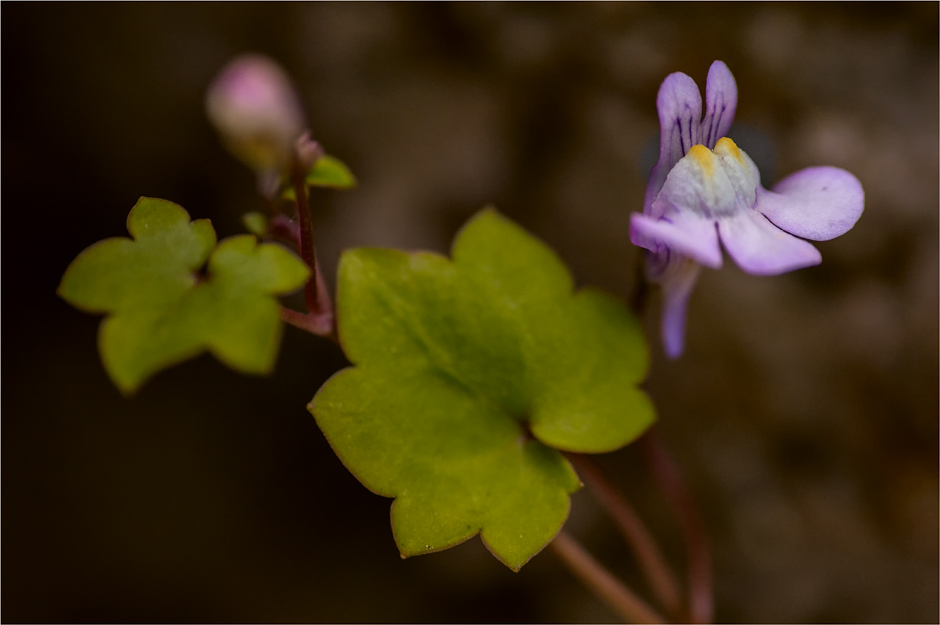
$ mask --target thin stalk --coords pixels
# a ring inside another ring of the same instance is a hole
[[[680,589],[676,575],[664,557],[657,543],[625,497],[609,480],[600,467],[587,456],[579,454],[566,454],[567,458],[574,464],[579,475],[597,500],[615,523],[627,543],[633,552],[645,575],[656,598],[667,612],[676,617],[681,617],[682,603]]]
[[[630,623],[666,623],[665,619],[592,557],[581,544],[562,530],[549,545],[566,566],[597,596],[608,604],[617,614]]]
[[[692,497],[684,483],[678,466],[655,431],[651,429],[641,438],[646,456],[655,477],[680,523],[687,551],[688,565],[689,609],[692,623],[711,623],[713,616],[713,586],[710,551],[703,522]]]
[[[300,240],[301,256],[303,260],[311,270],[312,274],[305,286],[305,299],[308,311],[312,315],[319,316],[332,315],[332,305],[328,294],[322,286],[324,282],[316,259],[312,224],[305,180],[306,173],[300,165],[300,158],[295,158],[291,170],[292,185],[294,190],[297,221],[300,227]]]

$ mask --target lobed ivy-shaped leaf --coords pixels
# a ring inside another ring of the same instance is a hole
[[[340,259],[337,298],[338,332],[343,349],[353,366],[334,375],[318,392],[309,407],[336,453],[353,474],[372,492],[393,498],[392,532],[403,557],[446,549],[479,533],[491,552],[513,570],[518,570],[553,538],[568,517],[569,495],[580,487],[579,479],[561,451],[597,453],[615,450],[637,438],[655,420],[652,403],[637,386],[648,369],[648,350],[639,322],[620,302],[594,289],[574,291],[571,275],[551,249],[493,210],[479,212],[455,239],[451,260],[436,254],[362,248],[345,252]]]
[[[155,372],[208,350],[226,365],[244,373],[261,374],[270,372],[274,366],[282,330],[279,305],[273,295],[290,292],[302,286],[310,273],[302,261],[289,251],[275,244],[258,244],[254,236],[246,235],[229,238],[216,245],[216,235],[208,219],[192,220],[182,207],[164,200],[142,197],[128,215],[127,228],[133,238],[113,238],[96,243],[82,252],[66,270],[57,292],[69,303],[87,312],[108,314],[99,327],[99,351],[107,373],[122,392],[130,395]],[[198,272],[208,261],[205,276]]]

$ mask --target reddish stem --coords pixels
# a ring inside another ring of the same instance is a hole
[[[338,341],[334,328],[334,320],[331,312],[322,315],[308,314],[303,313],[281,306],[281,319],[285,322],[298,328],[316,335],[330,339],[337,343]]]
[[[564,531],[560,531],[549,545],[562,561],[584,584],[628,622],[637,623],[666,623],[665,619],[624,584],[615,577],[586,551],[582,545]]]
[[[653,537],[622,493],[614,487],[600,467],[587,456],[580,454],[566,454],[567,458],[574,464],[579,475],[605,510],[612,518],[637,559],[646,577],[655,596],[668,613],[681,618],[682,604],[677,577],[667,562]]]
[[[297,219],[300,229],[300,245],[301,257],[311,270],[312,274],[305,286],[305,299],[308,311],[312,315],[319,317],[328,314],[332,315],[332,305],[328,294],[323,286],[324,282],[316,259],[312,221],[309,206],[305,178],[306,173],[300,163],[301,158],[295,158],[291,169]]]
[[[711,623],[713,616],[713,587],[710,552],[703,522],[692,497],[684,483],[678,466],[666,448],[655,430],[651,429],[641,439],[646,456],[655,477],[680,523],[687,550],[688,564],[689,603],[691,623]]]

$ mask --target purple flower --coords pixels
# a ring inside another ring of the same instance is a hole
[[[725,63],[715,60],[708,73],[705,96],[705,116],[701,120],[702,100],[697,84],[684,73],[673,73],[663,81],[656,99],[661,128],[659,160],[650,175],[642,214],[631,215],[631,241],[647,250],[647,277],[661,285],[664,297],[662,331],[665,350],[670,358],[678,357],[683,349],[687,302],[702,265],[717,269],[723,264],[719,240],[731,257],[744,271],[757,275],[774,275],[821,263],[821,255],[813,245],[801,239],[828,240],[847,232],[861,216],[865,197],[859,181],[850,173],[834,167],[810,167],[786,177],[769,191],[761,187],[758,170],[750,158],[725,136],[732,123],[737,102],[737,86]]]

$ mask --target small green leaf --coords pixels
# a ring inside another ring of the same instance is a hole
[[[336,158],[328,155],[322,155],[314,164],[307,174],[306,179],[307,184],[313,186],[319,186],[340,189],[347,189],[355,187],[356,183],[356,179],[348,168],[343,162]]]
[[[340,189],[348,189],[356,187],[357,181],[347,166],[340,160],[329,155],[322,155],[314,164],[306,175],[306,185]],[[293,188],[289,187],[280,194],[283,199],[293,201],[296,197]]]
[[[254,236],[244,235],[227,239],[216,246],[216,235],[208,220],[192,221],[182,207],[162,199],[141,198],[128,216],[128,230],[134,238],[115,238],[102,241],[83,251],[66,270],[57,293],[73,305],[88,312],[108,314],[99,328],[99,349],[106,371],[121,391],[130,395],[155,372],[207,350],[232,368],[246,373],[265,374],[273,368],[281,334],[280,308],[273,295],[290,292],[302,286],[309,273],[304,264],[290,252],[276,244],[258,244]],[[207,277],[196,273],[208,261]]]
[[[493,210],[483,210],[466,225],[453,244],[453,260],[434,254],[360,248],[341,255],[337,296],[338,332],[344,351],[354,366],[338,373],[322,387],[310,405],[311,412],[344,464],[372,491],[395,499],[392,509],[393,534],[403,557],[445,549],[479,533],[495,556],[516,571],[553,538],[568,517],[569,495],[579,487],[578,478],[560,451],[601,452],[614,450],[637,438],[655,419],[651,402],[637,387],[648,367],[648,352],[640,324],[619,301],[592,289],[575,293],[569,271],[548,247]]]
[[[268,226],[267,218],[263,213],[257,212],[250,212],[242,215],[242,220],[243,224],[249,232],[260,238],[264,237],[266,235]]]

